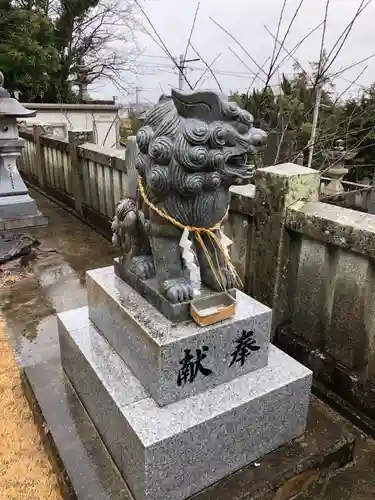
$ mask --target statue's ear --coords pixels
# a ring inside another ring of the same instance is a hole
[[[227,97],[212,91],[182,92],[172,88],[172,98],[179,115],[185,118],[197,118],[207,122],[210,122],[223,119],[223,112],[222,103],[227,100]]]

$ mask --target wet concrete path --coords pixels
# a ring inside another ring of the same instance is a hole
[[[44,228],[33,229],[27,232],[41,241],[41,245],[38,259],[32,262],[30,273],[9,287],[3,287],[0,291],[0,309],[5,317],[6,333],[12,340],[17,354],[22,360],[22,366],[33,365],[39,361],[34,356],[40,356],[40,362],[52,361],[56,353],[55,339],[57,326],[56,313],[86,305],[85,272],[90,269],[111,265],[114,256],[118,253],[111,244],[83,223],[58,206],[52,203],[37,193],[31,192],[42,212],[49,217],[49,225]],[[331,479],[322,493],[321,500],[373,500],[375,496],[375,444],[371,439],[364,437],[358,444],[355,463],[340,472]]]
[[[47,227],[31,229],[26,231],[41,242],[38,258],[31,263],[31,272],[10,287],[4,287],[0,291],[0,307],[5,317],[6,334],[12,338],[17,352],[23,359],[23,364],[27,364],[27,357],[36,343],[42,348],[37,351],[48,357],[48,340],[57,328],[56,313],[84,306],[87,304],[85,284],[85,272],[90,269],[110,265],[118,252],[110,243],[86,225],[57,205],[35,192],[31,192],[43,214],[49,217],[49,223]]]

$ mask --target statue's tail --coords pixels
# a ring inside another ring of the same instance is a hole
[[[125,161],[127,173],[127,178],[124,190],[123,196],[135,200],[137,191],[138,181],[138,172],[136,168],[136,160],[139,150],[137,145],[135,136],[130,136],[128,140],[126,151]]]
[[[135,229],[137,225],[137,197],[138,175],[136,167],[136,159],[139,152],[135,136],[131,136],[128,140],[125,159],[126,171],[127,176],[121,200],[117,204],[113,221],[111,226],[113,234],[112,243],[121,245],[124,251],[129,251],[131,240],[126,237],[128,233]]]

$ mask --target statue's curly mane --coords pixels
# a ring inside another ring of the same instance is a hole
[[[161,101],[147,113],[145,123],[137,135],[137,144],[140,151],[136,160],[136,167],[151,198],[161,204],[161,208],[174,213],[179,221],[185,224],[203,224],[206,219],[210,223],[223,216],[222,211],[218,212],[217,207],[227,205],[229,198],[228,188],[232,182],[226,170],[226,164],[229,158],[235,154],[239,156],[246,154],[249,144],[249,132],[252,126],[252,116],[237,106],[216,96],[210,101],[211,94],[207,93],[202,95],[198,93],[198,101],[194,103],[184,102],[182,95]],[[207,212],[215,212],[216,217],[207,217]]]

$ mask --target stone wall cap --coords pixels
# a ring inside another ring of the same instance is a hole
[[[255,196],[255,192],[256,188],[255,185],[249,184],[247,185],[235,186],[231,186],[230,188],[230,192],[237,195],[242,196],[254,198]]]
[[[341,224],[347,226],[354,226],[369,231],[375,231],[375,217],[374,215],[361,212],[355,210],[318,201],[304,203],[303,207],[291,207],[293,211],[303,214],[307,217],[314,217]]]
[[[68,111],[66,110],[75,111],[112,111],[117,111],[123,108],[118,104],[81,104],[47,103],[22,103],[26,107],[37,111],[40,110],[51,110]]]
[[[317,170],[302,166],[297,164],[291,163],[282,163],[284,164],[279,164],[267,167],[259,168],[258,171],[266,173],[271,173],[277,174],[283,176],[306,175],[312,175],[310,174],[320,175],[320,172]]]
[[[97,144],[89,143],[88,142],[78,146],[82,149],[88,150],[92,152],[102,154],[113,157],[117,157],[121,159],[125,159],[125,151],[127,151],[122,148],[118,148],[120,149],[105,147]]]

